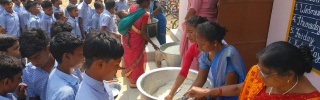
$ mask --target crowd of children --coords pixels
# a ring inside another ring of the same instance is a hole
[[[69,0],[68,6],[63,10],[60,6],[63,2],[59,0],[44,1],[40,0],[31,1],[25,0],[22,1],[18,0],[0,0],[0,91],[0,100],[14,100],[19,99],[26,100],[75,100],[73,99],[82,100],[113,100],[113,95],[105,80],[112,80],[119,66],[124,50],[119,39],[119,34],[117,33],[116,22],[114,15],[117,10],[123,10],[127,9],[126,5],[127,1],[123,0],[118,1],[106,0],[104,5],[101,1],[95,1],[93,9],[89,5],[93,0],[84,0],[78,4],[77,0]],[[28,62],[21,58],[28,58]],[[85,68],[85,71],[79,68]]]

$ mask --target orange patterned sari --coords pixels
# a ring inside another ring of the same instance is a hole
[[[320,93],[319,91],[315,91],[311,93],[300,94],[296,93],[287,94],[281,95],[283,94],[273,94],[269,95],[269,94],[265,92],[265,86],[262,80],[259,76],[259,70],[255,64],[250,70],[247,75],[245,80],[241,91],[240,94],[239,100],[320,100]]]

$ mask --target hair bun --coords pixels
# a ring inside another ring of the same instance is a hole
[[[301,45],[299,48],[301,52],[303,58],[306,65],[305,68],[305,72],[309,72],[307,73],[311,72],[313,65],[313,56],[312,56],[310,47],[307,45]]]

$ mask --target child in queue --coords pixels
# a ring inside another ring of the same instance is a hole
[[[81,38],[69,32],[61,32],[54,36],[50,42],[50,50],[52,54],[58,63],[58,64],[57,68],[52,71],[49,76],[48,81],[46,92],[46,99],[44,100],[75,100],[75,96],[78,90],[80,82],[79,78],[80,76],[76,77],[78,76],[73,75],[74,68],[75,68],[81,64],[82,64],[83,60],[83,42]]]
[[[121,61],[121,57],[123,56],[124,52],[124,50],[119,40],[115,38],[112,34],[104,32],[95,32],[97,33],[93,33],[85,40],[83,53],[86,60],[84,64],[84,66],[86,70],[84,74],[84,78],[82,83],[80,85],[79,90],[76,96],[76,100],[114,100],[113,95],[110,88],[107,83],[106,80],[112,80],[117,71],[120,67],[119,65]]]

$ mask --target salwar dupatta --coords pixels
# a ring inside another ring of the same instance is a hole
[[[124,57],[123,55],[124,60],[125,74],[128,79],[130,83],[130,86],[134,86],[135,85],[138,78],[141,75],[145,72],[146,55],[145,48],[145,40],[142,36],[140,32],[142,23],[143,24],[146,24],[148,19],[149,15],[150,14],[146,13],[143,15],[137,20],[133,24],[128,32],[129,35],[130,33],[130,37],[129,41],[130,47],[124,44],[127,37],[123,36],[122,39],[122,41],[124,49]],[[130,7],[130,11],[135,11],[138,9],[138,5],[134,5]]]
[[[210,81],[211,79],[213,84],[212,84],[211,88],[219,87],[224,85],[226,80],[226,76],[228,69],[232,69],[234,71],[238,74],[238,83],[240,83],[244,82],[246,75],[245,68],[241,57],[238,51],[232,46],[228,45],[229,46],[226,46],[215,55],[210,68],[209,75],[208,74]],[[237,96],[233,96],[227,97],[221,96],[223,97],[217,97],[213,99],[218,100],[238,100],[238,98]]]

